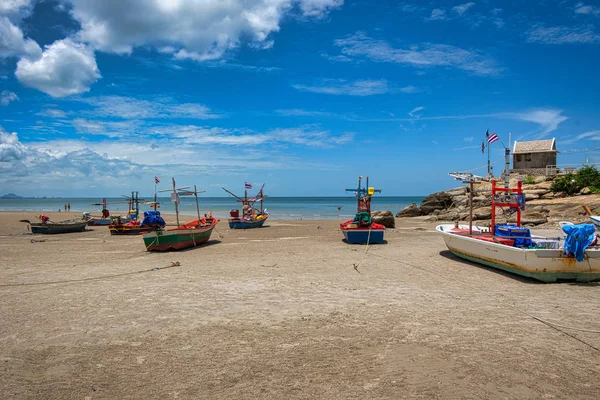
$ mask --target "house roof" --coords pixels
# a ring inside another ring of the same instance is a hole
[[[556,145],[555,138],[552,139],[522,142],[514,142],[513,154],[531,153],[540,152],[556,152]]]

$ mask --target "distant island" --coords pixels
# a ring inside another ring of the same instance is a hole
[[[15,194],[13,193],[10,193],[0,196],[0,198],[17,199],[23,199],[23,197]]]

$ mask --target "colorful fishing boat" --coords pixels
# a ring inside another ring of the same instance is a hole
[[[179,250],[198,246],[207,242],[210,238],[212,232],[219,220],[210,215],[200,216],[198,201],[198,192],[195,185],[193,192],[188,190],[189,186],[178,188],[176,187],[175,178],[172,179],[173,187],[171,191],[171,198],[175,205],[177,224],[175,228],[167,229],[160,229],[144,235],[143,238],[147,251],[158,251]],[[185,224],[180,224],[179,217],[179,208],[180,196],[188,196],[194,194],[196,201],[197,215],[197,219]]]
[[[564,223],[562,229],[567,234],[566,238],[558,237],[553,238],[531,235],[529,229],[521,226],[521,212],[524,207],[524,198],[520,181],[516,189],[496,187],[496,181],[492,179],[492,219],[489,227],[481,227],[473,226],[472,218],[469,218],[469,225],[447,224],[437,226],[435,230],[441,234],[449,250],[458,257],[487,266],[545,282],[555,282],[564,280],[587,282],[600,280],[600,247],[596,246],[597,238],[592,224],[573,225]],[[510,213],[516,213],[516,224],[496,224],[496,211],[498,207]],[[472,207],[473,182],[482,178],[472,176],[465,178],[464,173],[459,179],[470,184],[471,213]]]
[[[53,222],[45,215],[39,215],[40,222],[31,222],[28,220],[23,220],[19,221],[29,224],[29,228],[32,233],[41,234],[55,234],[79,232],[84,232],[88,222],[81,219],[74,219],[57,222]]]
[[[131,220],[137,219],[137,208],[134,208],[134,204],[139,201],[137,198],[137,192],[132,192],[132,197],[124,196],[128,201],[108,202],[106,198],[103,198],[101,203],[93,203],[90,205],[98,206],[102,206],[101,215],[99,216],[94,216],[89,212],[83,212],[82,218],[88,222],[88,226],[108,226],[115,223],[115,216],[111,216],[107,206],[110,204],[128,204],[128,213],[126,217],[119,216],[118,219],[121,223],[127,223]],[[135,201],[134,198],[134,193],[135,195]]]
[[[229,212],[231,217],[228,221],[230,229],[246,229],[259,228],[263,226],[269,216],[268,212],[263,208],[264,196],[263,192],[264,184],[259,191],[256,196],[249,198],[246,190],[252,188],[251,184],[247,183],[243,198],[239,197],[225,188],[223,188],[227,193],[236,198],[238,202],[242,203],[242,215],[240,218],[240,213],[238,209],[234,209]],[[260,204],[259,208],[253,207],[256,202]]]
[[[108,228],[111,235],[137,235],[147,233],[157,229],[157,227],[148,225],[143,227],[138,219],[139,214],[140,202],[144,202],[144,200],[140,199],[138,191],[132,191],[131,196],[122,196],[127,199],[128,209],[128,213],[127,217],[115,216],[110,217],[111,222]]]
[[[384,243],[385,226],[373,222],[371,216],[371,198],[376,193],[381,193],[381,190],[377,190],[369,186],[368,177],[366,179],[366,187],[361,187],[362,176],[359,176],[357,189],[346,189],[346,192],[354,192],[356,196],[358,204],[357,209],[357,213],[353,219],[340,224],[340,228],[346,241],[351,244],[361,244]]]

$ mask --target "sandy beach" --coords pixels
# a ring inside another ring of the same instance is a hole
[[[31,235],[19,218],[35,219],[35,213],[0,213],[0,357],[0,392],[5,399],[217,399],[240,398],[280,399],[289,398],[362,399],[369,398],[510,399],[596,399],[600,390],[600,284],[543,284],[459,260],[448,252],[442,240],[422,218],[396,219],[397,227],[386,232],[387,244],[371,246],[365,257],[365,247],[344,244],[337,221],[270,221],[263,229],[231,231],[222,220],[208,243],[200,248],[179,252],[147,253],[140,237],[110,237],[107,227],[91,227],[88,232],[57,235]],[[78,213],[49,213],[56,221]],[[538,319],[565,327],[554,328]]]

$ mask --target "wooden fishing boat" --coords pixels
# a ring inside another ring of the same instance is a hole
[[[264,196],[263,192],[264,184],[263,185],[256,196],[249,198],[246,189],[243,198],[237,196],[228,190],[223,188],[226,192],[236,198],[238,202],[242,203],[242,216],[240,217],[239,210],[234,209],[229,212],[231,217],[228,221],[230,229],[248,229],[259,228],[263,226],[269,216],[268,212],[263,208]],[[259,208],[253,207],[256,202],[260,204]]]
[[[468,225],[445,224],[437,226],[436,231],[441,234],[448,249],[458,257],[484,265],[523,276],[533,278],[543,282],[555,282],[565,280],[584,282],[600,280],[600,247],[593,245],[585,249],[580,261],[569,251],[564,249],[569,239],[568,235],[566,240],[561,237],[553,238],[531,235],[528,229],[521,227],[521,211],[524,205],[521,181],[516,189],[496,187],[496,182],[492,179],[492,218],[490,227],[473,227],[471,217]],[[516,212],[516,225],[496,225],[496,207],[500,207]],[[472,205],[473,183],[477,177],[465,180],[470,184],[470,197]],[[464,175],[461,180],[465,181]]]
[[[198,246],[207,242],[210,238],[212,231],[218,222],[218,219],[209,217],[196,220],[174,228],[165,230],[161,229],[144,235],[143,238],[147,251],[158,251],[179,250]]]
[[[166,229],[159,229],[150,233],[145,234],[143,238],[147,251],[158,251],[179,250],[198,246],[207,242],[210,238],[212,232],[219,220],[209,215],[202,218],[200,215],[198,201],[198,192],[195,185],[193,192],[188,190],[189,186],[178,188],[176,186],[174,177],[172,178],[173,188],[167,191],[172,191],[171,198],[175,205],[177,224],[176,228]],[[179,219],[179,202],[180,196],[187,196],[194,195],[196,200],[196,204],[198,219],[185,224],[180,224]]]
[[[132,220],[137,219],[138,207],[133,205],[140,200],[137,199],[137,192],[132,192],[132,197],[124,196],[128,201],[112,202],[107,202],[107,198],[103,198],[101,203],[93,203],[90,205],[98,206],[102,206],[101,215],[96,217],[89,212],[84,212],[82,218],[88,222],[88,226],[107,226],[114,224],[115,220],[108,210],[108,204],[128,204],[128,213],[126,217],[119,217],[119,221],[125,224]]]
[[[39,215],[40,222],[31,222],[28,220],[22,220],[20,221],[29,224],[30,232],[38,234],[55,234],[79,232],[84,232],[88,222],[81,219],[74,219],[55,222],[50,221],[48,217],[44,215]]]
[[[371,216],[371,199],[373,194],[377,193],[381,193],[381,190],[376,190],[368,185],[368,176],[366,182],[366,187],[361,187],[362,175],[358,179],[358,186],[354,189],[346,189],[346,192],[354,192],[357,198],[358,205],[356,214],[354,218],[340,224],[340,228],[346,241],[351,244],[361,244],[384,243],[385,226],[373,222]]]

